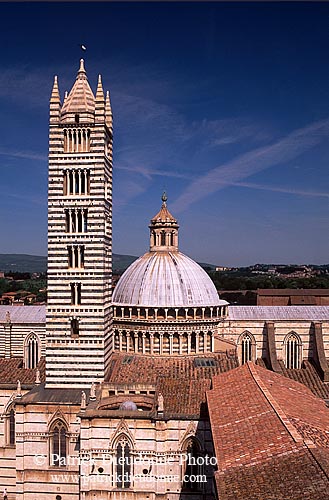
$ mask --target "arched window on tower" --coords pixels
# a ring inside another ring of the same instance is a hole
[[[116,484],[117,488],[129,488],[131,485],[131,453],[129,441],[125,435],[121,435],[118,440],[116,447]]]
[[[50,433],[50,466],[61,467],[66,466],[67,458],[67,429],[64,423],[60,420],[56,420],[56,421],[52,426]]]
[[[248,332],[244,333],[244,334],[241,339],[241,364],[244,364],[249,361],[252,361],[252,339]]]
[[[165,231],[161,231],[161,243],[160,241],[161,246],[166,246],[166,235]]]
[[[25,367],[33,369],[36,368],[40,358],[40,352],[39,344],[40,346],[39,340],[36,334],[35,333],[31,333],[26,339],[25,344]]]
[[[79,335],[79,319],[75,318],[72,318],[70,323],[71,325],[71,336],[75,337]]]
[[[286,368],[293,369],[300,368],[301,362],[301,342],[299,338],[295,333],[291,333],[286,339],[285,353],[286,355]]]

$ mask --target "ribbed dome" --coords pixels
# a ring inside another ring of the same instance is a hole
[[[217,291],[212,281],[205,271],[194,261],[180,252],[156,252],[152,251],[145,254],[129,266],[116,285],[113,296],[113,303],[123,305],[153,307],[187,307],[218,306],[227,302],[219,300]]]

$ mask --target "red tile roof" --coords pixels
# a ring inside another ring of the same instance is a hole
[[[329,400],[329,384],[322,381],[316,369],[311,362],[304,360],[302,364],[302,368],[298,369],[287,369],[285,366],[283,361],[279,361],[282,371],[283,375],[304,384],[317,396]]]
[[[164,400],[164,409],[167,416],[179,415],[183,417],[197,417],[203,414],[206,399],[205,394],[206,390],[210,388],[212,376],[234,368],[238,365],[237,360],[234,356],[229,357],[224,353],[210,353],[206,355],[167,357],[119,353],[112,353],[110,360],[110,368],[105,381],[119,384],[134,383],[154,384],[157,391],[162,393]],[[195,366],[195,359],[205,358],[214,360],[214,366],[199,367]]]
[[[36,375],[36,369],[32,369],[24,368],[23,359],[16,357],[11,358],[0,358],[0,385],[5,384],[9,384],[16,385],[18,380],[20,380],[21,384],[32,385],[35,383]],[[45,358],[41,358],[37,367],[40,371],[40,376],[41,382],[45,382]]]
[[[324,402],[315,396],[303,385],[249,362],[235,370],[213,377],[213,389],[207,392],[207,398],[215,449],[218,463],[216,481],[219,497],[224,500],[329,500],[329,411]]]

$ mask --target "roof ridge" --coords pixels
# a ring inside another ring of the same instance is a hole
[[[278,417],[293,439],[297,443],[304,443],[304,439],[290,421],[288,417],[281,407],[272,395],[267,387],[266,387],[258,373],[255,365],[251,361],[246,363],[252,377],[256,383],[266,399]]]

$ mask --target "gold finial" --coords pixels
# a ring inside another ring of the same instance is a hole
[[[165,203],[166,205],[167,199],[168,199],[165,191],[164,191],[161,198],[164,205]]]

